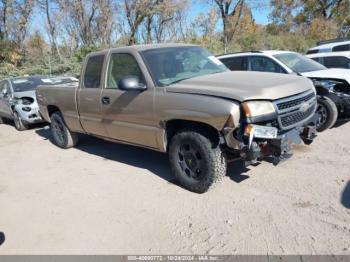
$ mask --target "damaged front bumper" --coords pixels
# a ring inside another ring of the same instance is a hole
[[[270,158],[274,164],[278,164],[278,163],[291,157],[292,155],[291,144],[302,144],[303,142],[306,144],[310,144],[316,136],[317,131],[315,125],[309,125],[307,126],[293,129],[284,133],[278,135],[274,138],[269,139],[257,138],[253,139],[251,145],[245,148],[246,162],[254,162],[266,158]]]
[[[39,107],[36,105],[30,105],[16,104],[15,109],[15,110],[19,115],[21,118],[25,123],[32,124],[44,122],[39,112]]]
[[[234,137],[232,133],[231,134],[227,133],[225,137],[226,144],[229,148],[229,152],[239,153],[239,158],[245,161],[246,165],[253,164],[264,159],[271,159],[274,164],[277,164],[282,161],[287,159],[292,156],[291,147],[292,144],[303,144],[301,143],[309,144],[313,141],[317,134],[316,127],[313,123],[301,127],[297,127],[287,131],[281,131],[274,127],[250,124],[246,126],[241,138],[240,141]],[[237,159],[237,154],[232,154],[233,159]]]

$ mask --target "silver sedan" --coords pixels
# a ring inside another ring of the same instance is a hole
[[[26,130],[30,124],[40,123],[44,122],[39,112],[39,108],[37,103],[35,90],[40,85],[56,84],[62,81],[61,78],[50,78],[42,76],[32,76],[30,77],[18,77],[6,79],[0,82],[0,124],[8,119],[14,121],[15,127],[18,131]],[[72,78],[66,78],[71,81]]]

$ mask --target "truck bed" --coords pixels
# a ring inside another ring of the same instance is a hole
[[[69,84],[47,85],[43,85],[38,87],[36,91],[36,95],[39,106],[40,113],[45,120],[45,121],[50,122],[50,117],[53,112],[59,110],[62,115],[67,123],[73,130],[78,132],[83,131],[80,124],[77,103],[76,95],[79,85],[78,83],[67,83]]]

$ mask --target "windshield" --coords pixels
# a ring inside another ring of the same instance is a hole
[[[308,72],[322,70],[327,69],[324,66],[316,62],[311,59],[299,54],[295,53],[284,53],[280,54],[274,55],[274,57],[291,69],[293,72],[298,73]]]
[[[25,77],[23,78],[16,78],[11,80],[14,92],[19,92],[32,91],[36,89],[39,85],[47,84],[51,83],[50,79],[43,79],[37,78]]]
[[[228,68],[220,61],[209,53],[208,51],[202,48],[194,46],[188,47],[175,47],[154,49],[143,51],[142,54],[154,80],[159,86],[165,86],[173,84],[189,78],[228,71]]]

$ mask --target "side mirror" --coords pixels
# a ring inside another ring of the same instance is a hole
[[[127,91],[142,91],[147,89],[146,85],[142,83],[140,83],[139,78],[140,77],[134,76],[125,76],[119,81],[118,85],[119,89]]]

